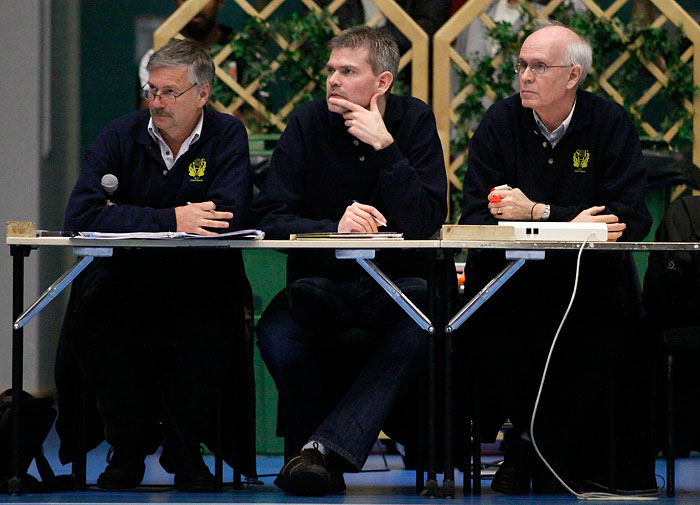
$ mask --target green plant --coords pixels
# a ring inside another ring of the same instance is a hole
[[[455,126],[455,132],[451,145],[451,152],[458,153],[466,151],[473,130],[485,113],[486,107],[492,103],[491,99],[487,99],[487,93],[489,89],[495,94],[495,101],[501,100],[513,94],[514,90],[513,86],[514,80],[513,64],[516,60],[522,40],[530,31],[525,31],[521,33],[515,31],[509,22],[497,22],[494,28],[487,32],[487,36],[499,50],[500,64],[495,64],[496,58],[489,56],[477,57],[472,63],[474,71],[471,77],[459,70],[460,82],[460,89],[468,85],[473,86],[473,90],[457,108],[458,121]],[[461,213],[462,192],[453,189],[450,193],[451,222],[455,222]],[[532,20],[527,11],[522,11],[528,23]],[[463,180],[463,170],[458,177]]]
[[[623,98],[624,104],[641,136],[649,137],[642,126],[643,120],[653,124],[657,131],[664,132],[680,120],[682,125],[669,144],[669,148],[689,154],[693,142],[692,116],[683,103],[687,100],[691,102],[699,89],[694,85],[691,67],[679,58],[687,43],[679,26],[672,32],[643,25],[634,20],[626,22],[617,17],[607,20],[596,18],[592,11],[576,11],[570,3],[561,3],[551,17],[571,27],[590,41],[593,48],[593,65],[583,87],[602,96],[609,96],[600,84],[599,78],[620,55],[629,49],[629,58],[607,81]],[[503,59],[501,65],[493,65],[494,57],[484,56],[470,62],[475,71],[471,77],[460,72],[460,89],[471,84],[474,90],[457,109],[458,120],[455,125],[455,133],[451,142],[451,152],[456,153],[465,152],[472,132],[485,112],[485,98],[490,87],[497,101],[515,93],[512,65],[516,61],[520,46],[525,37],[531,33],[533,17],[529,14],[530,10],[526,4],[523,13],[524,28],[517,33],[508,22],[499,22],[487,35],[500,49],[499,54]],[[635,105],[643,93],[655,82],[643,60],[653,63],[667,73],[669,82],[647,105]],[[457,221],[461,211],[461,191],[453,190],[451,194],[451,222]],[[461,181],[467,167],[466,163],[459,175]],[[664,143],[663,138],[650,139]]]
[[[277,112],[292,99],[297,103],[325,96],[325,64],[328,58],[327,42],[334,36],[330,22],[337,20],[326,10],[319,12],[310,12],[302,17],[296,13],[280,16],[272,20],[261,20],[253,16],[230,42],[232,58],[239,63],[239,83],[245,87],[258,79],[258,85],[252,95],[269,111]],[[242,109],[249,127],[257,133],[276,131],[276,126],[269,122],[269,118],[250,113],[250,109],[246,105]],[[212,99],[227,105],[237,98],[236,92],[217,78],[212,89]],[[279,36],[287,42],[280,47],[276,40]],[[220,48],[213,48],[213,53],[219,52]],[[314,86],[307,85],[314,82]]]

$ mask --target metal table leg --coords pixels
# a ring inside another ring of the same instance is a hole
[[[13,328],[12,335],[12,393],[13,409],[11,443],[12,450],[10,476],[8,483],[9,495],[16,495],[20,493],[22,484],[21,467],[22,454],[20,421],[21,417],[23,381],[23,328]],[[29,246],[10,246],[10,251],[13,261],[13,319],[17,318],[22,312],[24,293],[24,258],[29,256],[31,250]]]
[[[335,251],[337,259],[354,259],[389,295],[416,323],[420,327],[431,334],[435,331],[432,323],[428,317],[417,307],[413,303],[371,260],[375,257],[375,250],[348,250],[340,249]]]
[[[46,289],[36,301],[23,313],[15,319],[14,325],[14,329],[19,329],[23,327],[47,305],[52,300],[57,296],[92,262],[95,257],[107,257],[112,256],[112,248],[76,248],[73,249],[76,256],[82,256],[74,265]]]
[[[24,293],[24,258],[28,256],[31,250],[30,246],[23,246],[11,245],[10,250],[13,261],[13,315],[12,378],[13,403],[11,472],[8,487],[10,494],[16,495],[21,492],[21,468],[22,455],[20,422],[22,406],[23,374],[23,327],[35,316],[73,280],[92,260],[96,256],[112,256],[112,248],[84,247],[74,247],[74,254],[82,257],[76,263],[44,292],[26,311],[22,312]]]
[[[416,477],[416,487],[429,496],[438,496],[438,490],[435,453],[436,441],[436,426],[435,422],[436,402],[435,360],[436,352],[435,327],[431,321],[371,260],[375,258],[376,251],[369,249],[337,249],[335,258],[342,259],[354,259],[404,311],[417,325],[428,333],[428,372],[426,401],[428,408],[426,423],[426,428],[428,435],[428,441],[426,450],[427,466],[427,481],[424,488],[422,478]],[[435,262],[431,259],[429,263],[428,288],[428,294],[429,314],[434,318],[436,313],[435,302],[436,287],[435,282]]]
[[[518,259],[512,261],[456,314],[449,322],[445,331],[450,333],[456,330],[485,302],[504,284],[516,272],[524,265],[526,259]]]
[[[445,257],[441,257],[438,261],[440,272],[441,286],[444,299],[444,310],[438,311],[440,317],[436,321],[436,328],[439,328],[444,344],[443,349],[444,387],[443,391],[444,429],[443,440],[444,444],[443,489],[443,496],[453,498],[455,494],[455,479],[452,449],[453,433],[453,388],[453,346],[452,333],[444,330],[446,321],[452,314],[451,291],[450,286],[456,282],[454,269],[450,267],[450,263]]]
[[[508,250],[505,257],[512,261],[500,272],[450,320],[445,328],[445,334],[450,335],[462,325],[480,307],[496,292],[524,265],[526,260],[544,259],[546,251],[528,251]],[[481,479],[480,428],[478,416],[479,403],[478,398],[478,391],[475,391],[474,408],[474,418],[472,428],[472,474],[473,486],[472,490],[474,494],[481,494]],[[478,379],[473,373],[475,384]]]
[[[439,489],[437,478],[437,472],[436,449],[437,445],[436,422],[437,402],[436,387],[436,371],[437,365],[436,361],[437,345],[435,332],[430,332],[428,336],[427,346],[428,360],[426,374],[426,431],[427,445],[425,453],[427,477],[423,494],[429,497],[438,497]],[[435,263],[431,260],[428,265],[427,294],[427,300],[429,313],[433,318],[436,313],[436,305],[435,300],[436,296]]]

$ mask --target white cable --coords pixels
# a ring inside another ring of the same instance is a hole
[[[534,433],[534,426],[536,415],[552,354],[559,336],[561,330],[567,318],[576,296],[578,285],[581,255],[589,239],[595,235],[592,232],[581,245],[577,257],[574,286],[571,298],[568,306],[553,339],[546,361],[538,392],[536,398],[530,424],[530,437],[535,451],[543,463],[568,492],[574,495],[579,499],[588,500],[605,500],[640,501],[657,500],[656,496],[632,495],[623,495],[599,492],[578,493],[566,484],[561,477],[557,474],[544,457],[537,446]]]

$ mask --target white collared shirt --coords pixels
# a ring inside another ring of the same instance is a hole
[[[552,132],[549,131],[533,108],[534,118],[540,131],[550,143],[553,149],[564,135],[572,119],[576,103],[575,99],[569,114],[559,127],[558,127]]]
[[[179,150],[176,158],[173,158],[173,154],[172,151],[162,137],[158,129],[155,125],[151,116],[147,127],[148,132],[153,139],[159,146],[163,160],[168,170],[171,170],[178,159],[188,151],[189,147],[197,141],[200,137],[203,123],[203,110],[198,122],[192,132],[183,142]]]

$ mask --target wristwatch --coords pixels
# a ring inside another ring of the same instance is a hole
[[[551,209],[549,204],[545,204],[543,213],[540,219],[541,221],[545,221],[549,219],[551,213]]]

